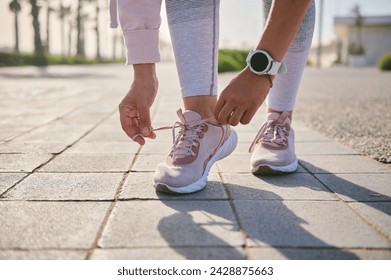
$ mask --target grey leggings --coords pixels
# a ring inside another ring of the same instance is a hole
[[[217,67],[219,32],[219,8],[220,0],[166,0],[167,17],[171,35],[183,97],[198,96],[202,95],[207,96],[217,95]],[[293,109],[302,74],[306,63],[311,44],[314,27],[315,17],[315,5],[313,0],[310,6],[298,32],[290,46],[288,51],[283,60],[286,64],[289,72],[286,74],[277,75],[268,97],[268,106],[276,110],[284,111],[288,111]],[[263,0],[265,20],[270,10],[272,0]]]

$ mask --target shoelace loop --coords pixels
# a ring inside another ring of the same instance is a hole
[[[258,132],[251,145],[250,144],[249,153],[253,152],[255,145],[260,142],[265,143],[272,143],[276,144],[280,147],[283,146],[287,146],[287,138],[289,134],[289,128],[288,126],[273,120],[269,120],[268,122],[264,123]]]
[[[168,129],[172,129],[173,146],[172,146],[170,154],[174,157],[184,157],[190,155],[195,156],[195,152],[192,149],[193,146],[198,146],[198,143],[194,141],[196,137],[202,139],[204,131],[203,124],[212,119],[212,118],[202,119],[197,121],[185,123],[179,122],[180,121],[175,122],[173,126],[162,127],[152,130],[155,131]],[[180,129],[176,137],[176,128],[180,128]]]

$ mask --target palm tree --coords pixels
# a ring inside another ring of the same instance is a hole
[[[362,43],[362,31],[363,17],[361,13],[360,7],[357,3],[352,9],[352,12],[355,18],[355,25],[357,29],[357,41],[355,47],[355,52],[357,52],[357,54],[361,54],[365,51],[364,50]]]
[[[83,13],[82,15],[83,7],[83,0],[78,0],[77,12],[76,19],[77,41],[76,39],[76,55],[78,55],[84,57],[85,55],[85,51],[83,35]]]
[[[99,21],[99,17],[100,11],[99,2],[100,1],[96,0],[96,8],[95,23],[96,41],[96,58],[99,62],[101,60],[100,47],[100,36]]]
[[[46,43],[45,48],[46,52],[50,53],[50,16],[53,11],[56,11],[51,7],[50,2],[50,0],[46,0],[47,7],[46,22]]]
[[[62,0],[60,0],[60,6],[58,10],[57,9],[59,20],[60,18],[61,26],[61,50],[62,56],[65,56],[65,20],[71,13],[71,7],[69,6],[64,6]]]
[[[29,0],[29,1],[31,5],[31,14],[33,18],[34,39],[35,53],[39,54],[43,53],[43,48],[40,31],[39,12],[40,7],[38,6],[37,1],[38,0]]]
[[[20,11],[21,11],[21,5],[18,0],[12,0],[9,4],[9,5],[10,10],[14,13],[14,18],[15,36],[15,46],[14,48],[15,52],[19,52],[19,20],[18,16]]]
[[[95,25],[94,30],[96,34],[96,58],[99,62],[101,60],[100,45],[100,38],[99,19],[101,9],[100,6],[100,1],[98,0],[86,0],[90,3],[94,3],[95,5],[95,14],[94,21]]]

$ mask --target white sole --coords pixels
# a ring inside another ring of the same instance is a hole
[[[274,166],[266,164],[262,164],[256,167],[251,167],[251,172],[256,175],[268,175],[281,174],[292,173],[296,171],[298,167],[298,160],[296,159],[293,163],[285,166]]]
[[[179,194],[187,194],[196,192],[201,190],[206,187],[207,182],[207,178],[209,174],[210,170],[215,162],[224,158],[231,154],[235,148],[237,144],[237,135],[235,131],[231,128],[231,132],[224,144],[218,149],[216,153],[209,161],[207,165],[201,178],[195,182],[189,185],[180,188],[176,187],[172,187],[164,183],[159,182],[155,183],[154,187],[159,191],[168,193]]]

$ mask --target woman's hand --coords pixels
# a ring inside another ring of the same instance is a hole
[[[119,105],[120,119],[122,128],[131,139],[141,145],[145,145],[145,137],[155,139],[156,137],[151,124],[150,109],[156,97],[158,86],[158,81],[155,72],[154,64],[140,64],[134,66],[135,73],[133,82],[130,89]]]
[[[246,68],[236,76],[222,92],[215,108],[215,118],[221,123],[236,126],[239,122],[243,124],[247,124],[250,122],[254,115],[265,99],[271,87],[271,82],[270,77],[257,75],[253,73],[247,68]]]

